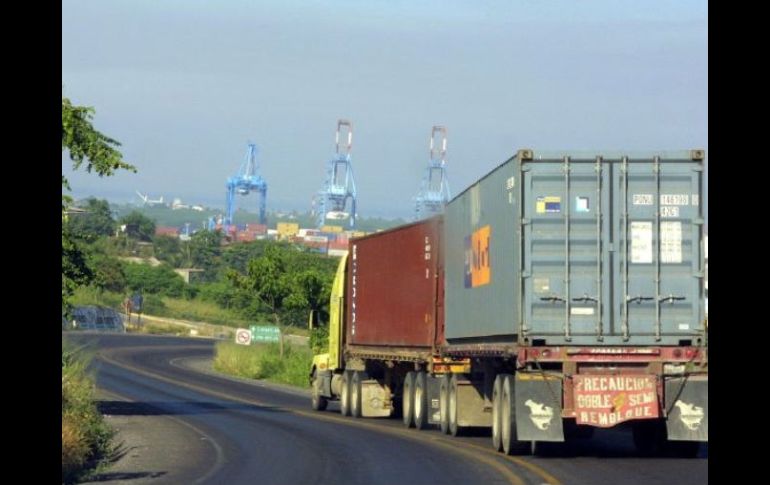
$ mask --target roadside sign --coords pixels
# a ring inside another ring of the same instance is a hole
[[[132,300],[132,308],[134,312],[138,313],[142,311],[143,300],[143,296],[141,294],[137,293],[133,295]]]
[[[258,342],[262,343],[269,342],[280,342],[281,338],[280,328],[277,326],[250,326],[252,342]]]
[[[250,345],[252,341],[252,334],[250,330],[240,328],[236,330],[235,339],[236,344],[246,345]]]

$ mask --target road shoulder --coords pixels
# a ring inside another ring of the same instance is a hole
[[[95,476],[85,484],[133,485],[178,483],[192,483],[207,475],[216,467],[219,454],[215,444],[203,433],[179,419],[169,416],[150,406],[137,402],[133,402],[115,394],[99,389],[97,395],[100,410],[105,417],[106,422],[116,430],[115,443],[119,445],[119,458],[105,470]]]

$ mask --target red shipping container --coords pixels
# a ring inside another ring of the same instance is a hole
[[[347,269],[347,297],[346,333],[348,345],[414,347],[433,348],[444,343],[443,286],[442,244],[441,237],[443,218],[439,216],[427,220],[359,238],[351,243]]]
[[[249,232],[256,233],[254,234],[260,235],[265,234],[267,231],[267,225],[261,224],[247,223],[246,226],[246,231]]]

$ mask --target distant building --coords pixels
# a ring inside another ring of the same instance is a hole
[[[163,236],[179,237],[179,228],[175,227],[167,226],[156,226],[155,235],[158,236],[165,235]]]

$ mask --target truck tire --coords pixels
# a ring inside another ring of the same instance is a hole
[[[428,424],[428,415],[430,411],[428,405],[427,374],[423,371],[415,373],[414,384],[414,397],[413,402],[414,418],[414,427],[419,430],[425,429]]]
[[[454,374],[450,377],[448,407],[448,414],[449,434],[454,437],[461,436],[463,431],[458,422],[458,397],[457,399],[458,391],[458,376]]]
[[[361,381],[365,379],[365,377],[361,371],[354,371],[352,375],[350,389],[350,407],[351,417],[358,418],[362,417],[361,388]]]
[[[321,379],[319,379],[316,370],[313,373],[312,387],[311,400],[311,405],[313,410],[318,411],[323,411],[327,408],[328,404],[328,399],[321,395]]]
[[[402,403],[402,419],[406,428],[410,428],[414,426],[414,394],[413,390],[414,386],[414,371],[408,371],[403,382]]]
[[[342,380],[341,384],[340,397],[340,409],[341,415],[345,417],[350,416],[350,385],[351,373],[348,371],[344,371]]]
[[[443,374],[440,379],[439,405],[440,413],[440,429],[442,434],[449,434],[449,427],[448,404],[449,396],[450,376],[447,374]]]
[[[502,376],[498,374],[495,378],[493,388],[493,397],[492,401],[493,405],[492,414],[492,440],[495,451],[502,451],[501,422],[502,390]]]
[[[503,451],[506,455],[523,454],[531,449],[531,443],[517,440],[516,416],[515,395],[515,381],[513,376],[508,374],[502,374],[502,381],[501,418],[501,438]]]

